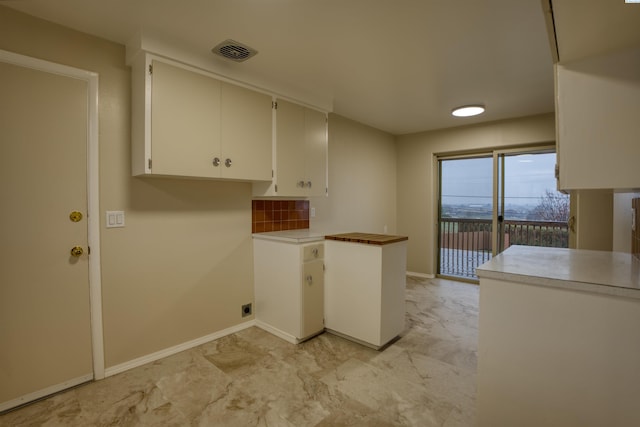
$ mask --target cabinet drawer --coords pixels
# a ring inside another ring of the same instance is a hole
[[[303,247],[303,262],[305,262],[317,259],[324,259],[324,243],[319,243],[317,244],[313,244],[307,245]]]

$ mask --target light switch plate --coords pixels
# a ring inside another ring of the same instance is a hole
[[[106,211],[106,228],[117,228],[125,226],[125,216],[124,211]]]

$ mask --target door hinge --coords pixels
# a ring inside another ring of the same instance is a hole
[[[278,109],[278,103],[276,101],[272,101],[272,108],[276,110]]]
[[[91,249],[90,246],[87,247],[88,251],[88,255],[92,254],[91,253]]]
[[[149,74],[152,74],[153,72],[153,65],[151,64],[149,64],[148,68]]]
[[[278,191],[278,188],[277,183],[274,187],[275,189],[275,193],[279,192]]]
[[[152,160],[150,157],[148,160],[148,169],[151,170],[152,168]]]
[[[272,170],[272,179],[274,176],[274,170]]]

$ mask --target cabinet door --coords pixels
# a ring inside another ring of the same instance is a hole
[[[279,100],[276,115],[276,136],[277,180],[278,190],[277,195],[296,196],[305,196],[307,193],[305,188],[299,184],[304,181],[305,175],[305,108],[301,106],[281,100]]]
[[[632,49],[572,62],[567,65],[556,65],[556,98],[558,159],[559,163],[559,189],[625,189],[638,188],[640,184],[637,161],[640,156],[640,145],[637,138],[640,132],[640,49]]]
[[[271,96],[260,93],[232,84],[221,83],[221,173],[223,178],[271,181],[272,177],[272,102]]]
[[[302,299],[302,334],[301,338],[314,334],[323,330],[324,326],[324,281],[323,260],[317,260],[304,263],[303,268]]]
[[[220,82],[209,77],[158,61],[153,61],[151,107],[151,154],[153,174],[205,177],[220,177],[220,166],[216,167],[212,164],[213,159],[220,156]]]
[[[305,180],[308,196],[322,196],[326,194],[327,188],[327,147],[328,143],[327,138],[327,119],[325,113],[305,108]]]

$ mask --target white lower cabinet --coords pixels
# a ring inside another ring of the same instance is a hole
[[[325,323],[326,331],[376,349],[382,348],[400,334],[405,329],[406,241],[384,244],[369,244],[346,241],[326,240],[326,260]]]
[[[323,241],[307,243],[295,243],[262,239],[254,236],[253,242],[254,256],[255,316],[257,326],[292,343],[298,343],[324,331],[324,245]]]

